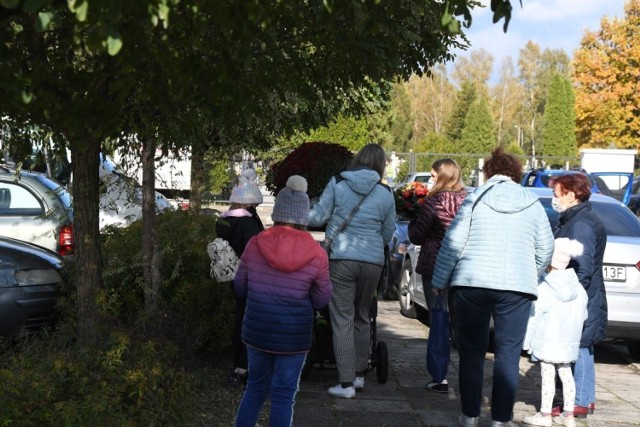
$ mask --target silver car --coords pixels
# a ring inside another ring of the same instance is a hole
[[[8,237],[32,243],[50,250],[64,256],[73,255],[73,212],[71,206],[71,196],[61,184],[43,174],[23,171],[18,174],[10,169],[0,168],[0,236]]]
[[[608,323],[607,334],[608,338],[627,345],[632,358],[640,359],[640,219],[626,206],[619,201],[607,196],[593,194],[590,199],[595,213],[601,220],[607,232],[607,244],[604,255],[603,270],[608,306]],[[407,256],[401,276],[399,294],[401,312],[406,316],[419,318],[424,323],[428,318],[421,276],[414,271],[420,248],[410,244],[407,249]],[[551,208],[552,190],[548,188],[528,188],[538,195],[553,228],[558,224],[558,214]]]

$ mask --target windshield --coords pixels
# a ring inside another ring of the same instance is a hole
[[[605,228],[607,235],[614,236],[640,237],[640,220],[625,206],[614,203],[604,203],[591,201],[594,213],[598,216]],[[551,208],[551,198],[539,198],[549,219],[552,229],[556,228],[558,223],[559,214]]]

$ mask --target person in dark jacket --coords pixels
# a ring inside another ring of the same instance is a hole
[[[292,425],[294,402],[304,361],[312,343],[314,312],[328,306],[332,290],[329,274],[329,263],[327,253],[306,229],[309,219],[309,200],[307,194],[307,182],[302,176],[290,176],[285,187],[278,193],[272,215],[274,226],[252,238],[240,260],[239,267],[233,282],[238,296],[248,299],[242,329],[242,339],[247,345],[250,373],[247,386],[237,413],[235,427],[255,427],[261,409],[266,399],[270,396],[271,404],[269,425],[283,427]]]
[[[594,345],[605,339],[608,317],[607,300],[602,272],[603,258],[607,239],[604,227],[594,212],[590,203],[591,187],[586,176],[579,173],[559,176],[552,181],[554,196],[552,203],[553,209],[560,213],[559,223],[554,232],[555,239],[565,237],[579,241],[584,247],[583,254],[571,260],[568,267],[574,269],[588,296],[588,317],[585,322],[581,338],[579,353],[573,369],[576,388],[575,408],[559,405],[553,408],[552,415],[557,416],[562,410],[574,412],[574,416],[581,418],[595,410],[595,376]]]
[[[429,193],[425,199],[417,218],[409,223],[409,240],[416,245],[422,245],[416,267],[416,271],[422,275],[423,290],[430,316],[432,311],[436,295],[440,296],[444,304],[443,310],[448,311],[447,290],[434,289],[431,285],[431,281],[438,252],[446,231],[467,194],[462,181],[460,168],[454,160],[447,158],[432,163],[431,177],[427,184],[430,189]],[[427,345],[427,371],[432,375],[432,381],[426,384],[426,388],[435,392],[448,393],[448,383],[445,377],[450,357],[449,351],[439,352],[430,351],[431,346]],[[437,330],[429,330],[429,341],[435,341]],[[449,326],[447,321],[447,331]]]
[[[255,181],[257,175],[253,169],[245,169],[238,179],[238,183],[233,187],[230,199],[231,204],[229,209],[220,216],[221,220],[216,223],[216,235],[227,240],[239,258],[241,257],[249,240],[262,231],[264,227],[256,211],[256,207],[263,202],[263,198],[259,188]],[[235,297],[235,308],[234,327],[231,338],[234,362],[234,366],[227,379],[228,385],[237,386],[246,383],[248,365],[246,348],[241,339],[242,320],[244,316],[246,298]]]

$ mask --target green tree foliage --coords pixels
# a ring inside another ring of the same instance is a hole
[[[552,76],[557,73],[567,76],[569,72],[569,58],[563,50],[552,50],[546,49],[542,52],[538,45],[530,41],[520,51],[518,63],[520,71],[520,81],[523,87],[522,102],[524,109],[522,129],[526,130],[527,150],[535,155],[536,146],[541,142],[542,128],[542,122],[548,89]]]
[[[457,94],[456,100],[446,124],[445,129],[445,134],[451,143],[454,150],[457,149],[457,144],[462,138],[462,133],[467,115],[471,105],[476,98],[476,94],[477,92],[474,84],[469,81],[464,81],[462,84],[460,89]]]
[[[305,141],[324,141],[336,143],[344,146],[352,151],[357,151],[369,142],[372,142],[372,137],[368,117],[357,118],[352,116],[339,115],[337,119],[331,122],[328,126],[319,128],[312,131],[305,137]]]
[[[575,126],[576,122],[575,103],[575,98],[570,80],[559,74],[555,74],[552,79],[549,87],[544,114],[544,127],[542,135],[542,154],[545,156],[568,156],[575,157],[577,153]]]
[[[411,99],[413,115],[415,119],[413,137],[415,141],[421,141],[429,132],[443,133],[446,119],[450,114],[455,98],[455,89],[447,77],[447,69],[443,64],[433,69],[430,76],[425,75],[421,76],[413,75],[406,84]]]
[[[416,156],[416,170],[421,171],[431,171],[431,165],[438,159],[443,157],[442,154],[446,153],[450,153],[451,145],[446,136],[440,133],[431,132],[426,135],[416,144],[415,151],[418,153],[436,153],[432,156],[423,156],[425,155]]]
[[[412,108],[411,99],[405,85],[401,82],[394,83],[391,95],[390,108],[391,119],[390,132],[392,139],[391,149],[398,152],[407,152],[413,148],[412,140],[414,124],[414,120]]]
[[[129,133],[138,133],[144,143],[152,139],[171,146],[193,144],[200,154],[205,139],[223,147],[255,146],[267,147],[279,136],[319,126],[343,110],[361,111],[379,90],[380,83],[398,74],[406,78],[413,72],[419,73],[438,62],[451,59],[450,48],[463,47],[467,39],[442,29],[441,18],[468,14],[468,4],[448,6],[437,2],[367,2],[279,3],[147,0],[125,2],[108,0],[42,1],[5,1],[0,2],[0,117],[10,117],[18,130],[32,124],[69,143],[74,177],[73,193],[76,204],[76,246],[79,266],[78,277],[79,330],[81,339],[88,339],[98,319],[95,300],[102,282],[98,233],[98,188],[97,159],[101,144],[110,139],[130,145]]]
[[[460,142],[461,153],[480,155],[483,157],[490,153],[497,143],[494,123],[490,113],[487,100],[481,96],[477,100],[472,103],[467,114]],[[465,176],[471,173],[477,162],[475,158],[470,158],[460,164],[461,168],[465,171]]]

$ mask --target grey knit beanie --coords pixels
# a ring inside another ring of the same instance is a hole
[[[277,195],[271,217],[274,222],[278,222],[285,223],[302,225],[307,226],[309,222],[309,216],[310,208],[308,195],[306,193],[308,187],[308,183],[304,177],[298,175],[294,175],[288,178],[286,185]]]

